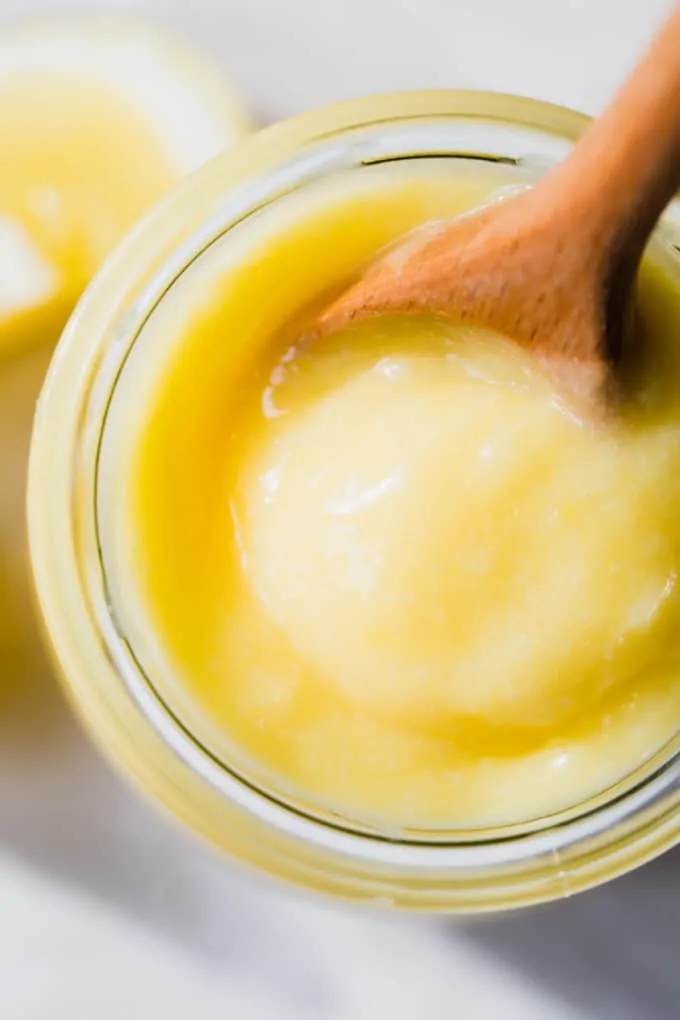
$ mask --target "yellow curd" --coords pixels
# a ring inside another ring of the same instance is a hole
[[[339,173],[281,200],[230,231],[176,282],[145,326],[123,368],[108,415],[99,464],[100,535],[112,608],[142,667],[173,711],[217,756],[270,791],[383,827],[456,827],[525,820],[581,802],[632,772],[677,732],[680,715],[680,512],[680,377],[676,336],[680,325],[680,270],[673,254],[656,243],[640,273],[639,304],[646,351],[617,415],[598,423],[581,420],[557,395],[529,357],[508,341],[442,318],[375,318],[312,345],[296,342],[314,310],[384,246],[424,222],[458,214],[528,182],[518,171],[459,160],[455,171],[434,159]]]

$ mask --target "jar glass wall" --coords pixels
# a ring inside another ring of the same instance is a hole
[[[217,240],[263,208],[338,171],[400,160],[470,158],[532,168],[536,173],[563,157],[586,123],[578,114],[514,97],[452,92],[397,95],[363,100],[316,112],[267,130],[209,165],[182,185],[134,230],[88,290],[62,338],[39,404],[30,466],[29,525],[36,588],[55,657],[74,705],[105,752],[141,786],[189,826],[222,849],[248,863],[304,885],[350,897],[438,910],[494,909],[561,897],[616,875],[652,857],[677,840],[680,829],[680,742],[659,750],[655,758],[609,790],[560,814],[496,828],[440,832],[405,831],[390,835],[270,790],[255,776],[212,752],[166,704],[151,672],[141,669],[134,642],[112,609],[97,509],[102,438],[112,397],[144,327],[179,279]],[[663,228],[672,240],[677,209],[671,208]]]

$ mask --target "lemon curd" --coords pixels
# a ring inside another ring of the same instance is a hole
[[[339,173],[280,200],[232,229],[179,278],[143,328],[122,370],[109,409],[100,453],[98,510],[101,545],[112,608],[142,668],[173,712],[219,758],[273,793],[384,828],[478,826],[533,818],[583,801],[629,774],[675,735],[680,719],[680,474],[679,269],[672,252],[656,241],[641,271],[638,302],[644,343],[615,415],[598,422],[583,420],[561,399],[528,355],[506,340],[439,317],[374,318],[316,342],[299,341],[315,310],[385,246],[424,222],[456,215],[528,182],[518,171],[459,160],[455,171],[434,159]]]

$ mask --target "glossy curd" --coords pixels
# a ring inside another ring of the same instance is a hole
[[[342,172],[279,200],[232,229],[182,274],[142,330],[120,375],[107,417],[99,461],[98,514],[104,568],[115,618],[155,689],[187,727],[223,762],[276,796],[390,831],[411,827],[446,829],[526,820],[577,804],[626,777],[675,735],[680,721],[680,346],[680,267],[675,254],[656,241],[641,271],[638,302],[645,354],[624,371],[624,393],[616,412],[603,422],[584,420],[556,394],[531,358],[507,340],[444,318],[375,318],[312,344],[299,341],[315,312],[385,246],[423,223],[461,213],[529,182],[518,170],[479,162],[422,160]]]

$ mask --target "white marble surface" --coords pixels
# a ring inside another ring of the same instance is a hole
[[[604,889],[525,914],[466,922],[370,915],[313,900],[231,869],[137,799],[94,753],[71,720],[51,682],[43,680],[3,706],[0,715],[0,1019],[9,1020],[134,1020],[138,1017],[345,1020],[401,1020],[417,1015],[429,1020],[678,1020],[680,1016],[680,856],[676,853]],[[596,112],[670,4],[667,0],[339,0],[150,0],[146,2],[11,3],[1,10],[67,7],[137,10],[169,20],[191,34],[229,68],[237,85],[264,121],[349,95],[407,87],[450,86],[492,88],[529,94]]]

